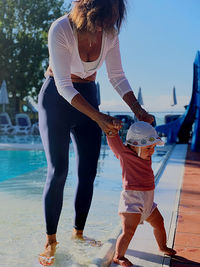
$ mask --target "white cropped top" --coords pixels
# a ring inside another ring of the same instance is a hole
[[[104,45],[105,39],[105,35],[103,31],[102,39],[102,43],[99,57],[94,61],[88,62],[84,62],[86,61],[81,60],[84,68],[85,73],[86,72],[94,70],[98,67],[99,62],[102,56],[102,53]],[[72,27],[74,35],[77,45],[78,47],[78,38],[76,29]]]
[[[71,74],[78,76],[83,79],[89,77],[99,69],[102,65],[105,60],[109,80],[113,86],[122,98],[127,92],[132,91],[132,90],[127,79],[126,78],[122,68],[120,55],[118,35],[113,36],[109,35],[104,32],[102,40],[102,46],[99,58],[92,62],[83,62],[80,57],[77,42],[73,30],[71,26],[67,15],[65,15],[53,22],[50,28],[48,35],[49,60],[49,64],[53,71],[55,81],[59,94],[63,96],[70,103],[74,96],[79,93],[73,86],[71,78]]]

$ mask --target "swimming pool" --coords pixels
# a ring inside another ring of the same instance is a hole
[[[37,260],[37,256],[42,249],[45,241],[45,227],[43,219],[42,202],[42,194],[46,173],[46,161],[43,151],[34,151],[0,150],[0,171],[1,175],[0,190],[0,203],[4,203],[0,207],[1,211],[0,228],[0,232],[1,240],[0,245],[1,265],[15,267],[22,266],[29,267],[38,266]],[[103,145],[101,149],[100,159],[99,157],[97,176],[95,182],[94,196],[92,205],[85,229],[85,235],[105,242],[108,238],[112,237],[112,232],[119,223],[117,211],[120,191],[121,191],[121,170],[118,161],[107,146]],[[58,230],[58,239],[61,247],[57,250],[57,254],[55,266],[63,267],[70,266],[88,266],[99,250],[99,248],[89,246],[83,243],[71,242],[71,234],[73,223],[74,212],[73,207],[73,200],[76,188],[75,166],[76,166],[74,153],[72,147],[70,147],[70,154],[69,175],[65,186],[64,203]],[[153,167],[156,172],[165,157],[169,147],[160,149],[153,157]]]

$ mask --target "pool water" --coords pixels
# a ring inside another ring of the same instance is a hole
[[[45,157],[43,151],[10,151],[2,150],[0,153],[0,171],[1,175],[0,182],[0,235],[1,239],[0,246],[0,256],[2,266],[9,266],[14,267],[23,266],[28,267],[39,266],[37,262],[37,255],[42,251],[45,240],[45,227],[43,218],[42,203],[42,193],[47,169]],[[84,232],[86,236],[105,242],[112,237],[112,232],[120,222],[117,212],[119,197],[121,189],[121,169],[118,161],[107,146],[103,144],[98,164],[98,169],[94,187],[94,195],[92,204]],[[76,173],[75,166],[76,166],[74,153],[72,147],[70,147],[70,157],[69,172],[65,187],[64,202],[57,235],[60,243],[56,256],[56,262],[54,266],[64,267],[73,266],[88,266],[92,259],[96,257],[99,249],[80,242],[72,242],[71,235],[73,224],[74,210],[73,205],[77,181],[75,174]],[[168,148],[161,150],[153,156],[153,167],[155,171],[164,158]]]
[[[28,173],[42,167],[46,166],[46,161],[45,156],[43,151],[21,151],[13,150],[15,151],[9,150],[0,150],[0,171],[1,175],[0,178],[0,182],[23,174]]]

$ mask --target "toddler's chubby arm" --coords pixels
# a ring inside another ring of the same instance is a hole
[[[116,136],[112,136],[112,137],[107,135],[107,142],[110,148],[113,152],[118,159],[119,157],[124,150],[124,146],[122,141],[119,135],[119,134],[114,135]]]

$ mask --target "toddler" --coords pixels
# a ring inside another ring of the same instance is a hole
[[[167,255],[175,255],[176,251],[167,247],[167,241],[163,218],[158,209],[156,203],[154,203],[154,189],[155,187],[153,171],[151,165],[151,157],[154,152],[155,145],[163,145],[163,141],[162,141],[153,127],[148,123],[141,121],[139,121],[131,125],[127,133],[125,145],[122,142],[119,135],[112,137],[107,136],[108,143],[111,149],[119,160],[122,170],[123,191],[121,193],[119,205],[119,214],[121,218],[122,226],[122,234],[117,238],[115,254],[112,261],[122,266],[134,266],[125,256],[125,253],[138,225],[146,221],[153,227],[154,235],[156,239],[159,249]]]

